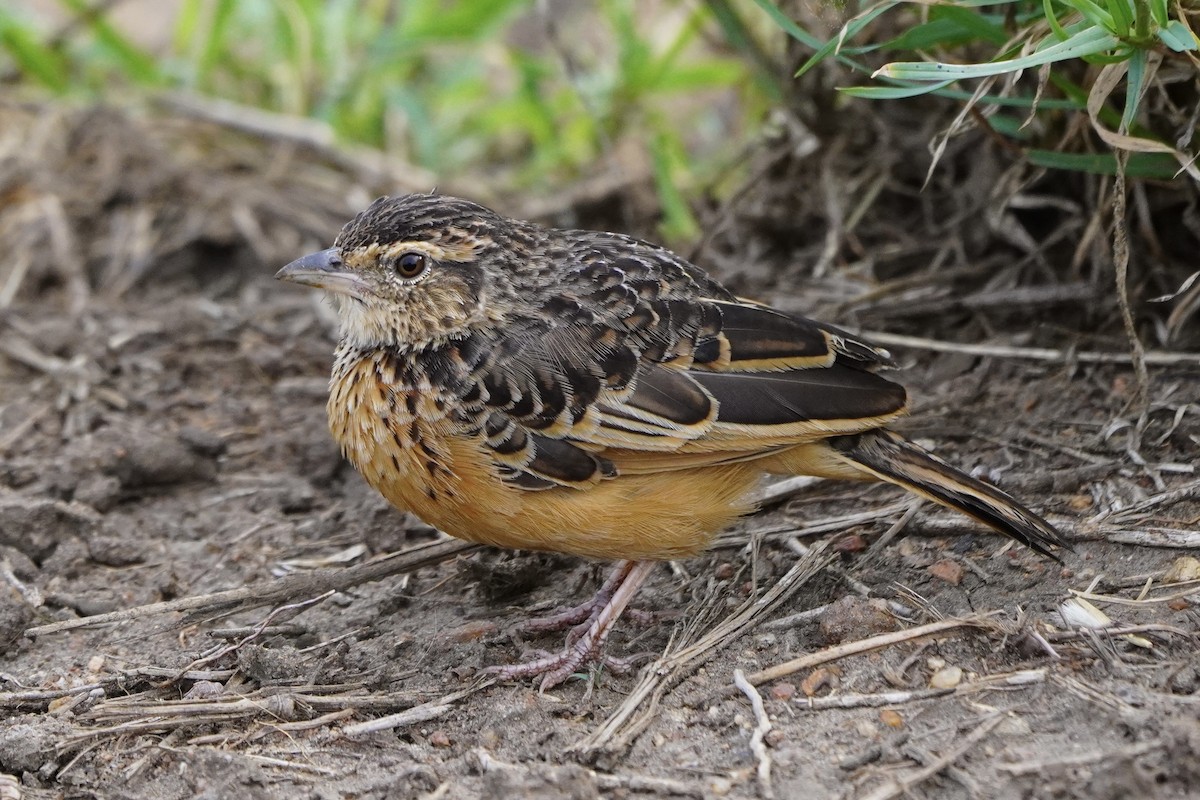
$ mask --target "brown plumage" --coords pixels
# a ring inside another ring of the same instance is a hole
[[[906,390],[876,373],[892,364],[887,353],[839,329],[735,297],[699,269],[663,248],[619,234],[551,229],[501,216],[470,201],[437,195],[381,198],[346,225],[332,248],[288,264],[276,277],[327,289],[338,301],[340,332],[328,407],[331,431],[349,460],[391,503],[456,537],[501,547],[546,550],[625,561],[596,600],[556,619],[560,623],[587,621],[591,627],[563,655],[500,670],[506,676],[544,674],[543,686],[555,684],[597,655],[613,622],[650,570],[645,562],[695,555],[730,521],[754,509],[754,494],[765,473],[889,481],[964,513],[1044,554],[1063,542],[1052,526],[1004,493],[953,468],[885,428],[906,412]]]

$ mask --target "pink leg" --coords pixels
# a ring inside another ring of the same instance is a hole
[[[561,610],[546,616],[529,619],[519,624],[516,629],[522,633],[538,633],[561,630],[585,622],[591,622],[609,602],[618,588],[633,568],[635,562],[626,560],[619,563],[594,596],[582,604]]]
[[[485,672],[495,674],[506,680],[543,675],[539,690],[544,691],[563,682],[582,666],[600,660],[604,645],[614,625],[628,604],[655,567],[655,562],[650,561],[622,562],[615,577],[620,576],[620,582],[600,610],[595,615],[586,631],[577,640],[570,642],[561,654],[537,659],[523,664],[490,667]]]

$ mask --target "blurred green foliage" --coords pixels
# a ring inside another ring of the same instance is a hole
[[[977,116],[1043,166],[1079,171],[1115,172],[1118,159],[1035,131],[1063,130],[1065,115],[1087,113],[1098,136],[1115,149],[1132,152],[1131,172],[1171,178],[1178,162],[1195,172],[1186,142],[1175,146],[1140,113],[1160,63],[1195,70],[1198,42],[1190,26],[1196,0],[936,0],[786,5],[776,0],[185,0],[174,0],[173,29],[161,47],[150,48],[116,22],[115,0],[45,0],[65,22],[58,30],[9,4],[0,5],[0,78],[39,86],[59,94],[95,96],[134,87],[149,91],[187,90],[251,106],[325,121],[343,141],[375,146],[444,177],[482,177],[502,187],[540,192],[606,168],[604,158],[633,159],[655,182],[664,212],[662,235],[677,241],[698,234],[688,199],[723,175],[773,105],[798,98],[782,67],[787,36],[801,43],[799,78],[820,64],[837,63],[821,80],[846,83],[845,96],[898,100],[931,91],[982,110]],[[1075,69],[1083,59],[1097,68]]]
[[[794,23],[774,0],[754,0],[783,31],[815,52],[797,71],[797,78],[827,59],[836,58],[842,66],[869,79],[866,85],[844,87],[846,96],[893,101],[923,94],[941,94],[981,108],[992,130],[1022,145],[1033,164],[1067,170],[1115,174],[1119,164],[1114,152],[1100,155],[1032,148],[1027,129],[1039,113],[1044,119],[1063,109],[1087,113],[1099,138],[1116,150],[1127,151],[1131,173],[1168,179],[1182,169],[1200,182],[1193,151],[1198,142],[1171,145],[1142,119],[1143,102],[1161,66],[1168,63],[1196,76],[1200,42],[1189,21],[1200,14],[1194,7],[1162,0],[945,0],[923,3],[906,0],[881,0],[867,5],[824,42]],[[892,26],[900,35],[878,37],[880,17],[908,14]],[[875,61],[896,58],[875,70],[860,58],[869,54]],[[1113,102],[1113,89],[1124,82],[1122,102]],[[1024,72],[1037,75],[1036,81],[1017,82]],[[1101,69],[1077,70],[1081,62]],[[959,85],[975,89],[964,94]]]
[[[773,88],[725,43],[722,30],[747,27],[737,12],[715,16],[709,5],[674,1],[601,0],[597,3],[518,0],[181,0],[169,43],[162,52],[149,52],[118,28],[109,9],[93,10],[94,0],[57,0],[60,16],[73,21],[72,35],[49,35],[43,22],[0,5],[0,53],[7,54],[9,71],[57,93],[102,94],[127,85],[161,91],[181,88],[260,108],[324,120],[345,141],[377,146],[442,176],[485,173],[513,187],[541,188],[561,183],[585,173],[625,137],[634,137],[664,202],[664,234],[673,239],[694,236],[697,228],[684,197],[725,165],[748,134],[742,126],[761,117]]]

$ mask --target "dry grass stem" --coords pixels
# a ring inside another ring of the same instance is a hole
[[[331,591],[342,591],[351,587],[444,562],[479,549],[478,545],[454,539],[443,539],[410,548],[367,563],[341,569],[329,569],[294,575],[237,589],[149,604],[128,609],[33,627],[26,630],[25,635],[35,637],[74,629],[129,621],[149,616],[178,612],[190,612],[194,614],[229,613],[294,601],[298,598],[311,597]]]
[[[819,665],[929,636],[940,634],[965,628],[988,628],[994,625],[988,621],[987,615],[978,615],[968,618],[942,620],[902,631],[892,632],[857,641],[831,647],[793,659],[777,666],[751,674],[747,679],[754,685],[776,680]]]
[[[1110,763],[1128,760],[1164,747],[1163,742],[1155,740],[1133,744],[1116,750],[1085,753],[1052,759],[1028,761],[1015,764],[998,764],[997,768],[1012,775],[1026,775],[1031,774],[1044,775],[1051,770],[1080,767],[1106,762]]]
[[[1006,712],[998,712],[984,718],[977,727],[939,757],[927,765],[896,776],[888,776],[886,783],[859,797],[858,800],[890,800],[897,797],[910,796],[915,787],[951,766],[955,761],[974,747],[1002,722]]]
[[[494,680],[489,679],[467,688],[398,713],[347,726],[341,730],[344,735],[352,737],[388,730],[433,720],[446,714],[452,709],[454,703],[494,684]]]
[[[797,697],[794,702],[798,707],[815,710],[870,708],[901,705],[949,695],[961,695],[1007,687],[1020,688],[1045,682],[1047,675],[1046,669],[1026,670],[984,677],[955,687],[908,690],[863,694],[840,694],[821,697]]]
[[[989,357],[1022,359],[1063,364],[1079,363],[1100,364],[1133,364],[1134,356],[1130,353],[1081,351],[985,344],[964,344],[871,330],[859,331],[863,336],[880,345],[912,348],[934,352],[957,353]],[[1148,351],[1144,353],[1144,363],[1148,366],[1200,366],[1200,354],[1182,352]]]
[[[606,750],[620,750],[627,746],[652,722],[659,704],[668,690],[727,645],[756,626],[761,619],[769,614],[802,586],[829,566],[834,558],[825,552],[824,543],[813,547],[762,597],[746,603],[694,643],[666,653],[642,670],[640,681],[618,708],[597,730],[571,747],[571,751],[586,754]]]
[[[756,722],[756,726],[750,741],[750,748],[757,761],[756,774],[760,797],[766,800],[773,800],[775,794],[771,781],[771,773],[772,763],[770,754],[764,739],[773,727],[763,705],[762,699],[755,687],[748,682],[743,671],[735,668],[733,678],[734,686],[749,698]]]

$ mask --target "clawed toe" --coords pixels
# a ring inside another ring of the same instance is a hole
[[[540,690],[544,691],[563,682],[583,667],[593,664],[601,664],[619,673],[628,672],[637,661],[637,657],[622,659],[604,656],[603,648],[612,627],[636,591],[653,567],[652,562],[625,562],[593,600],[582,606],[552,615],[521,627],[525,631],[539,631],[575,625],[568,637],[566,649],[558,655],[545,654],[521,664],[493,666],[485,669],[485,673],[498,676],[502,680],[513,680],[541,675]]]

